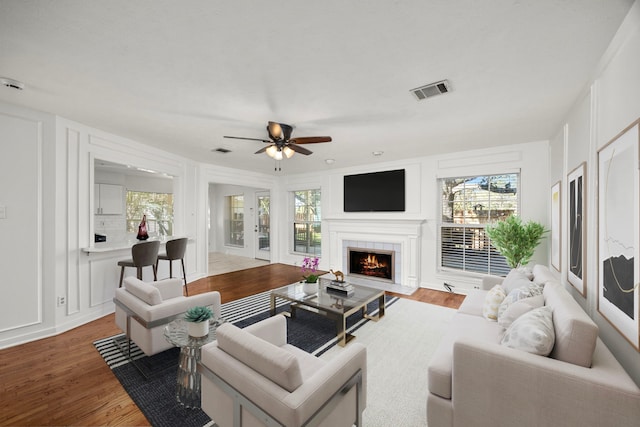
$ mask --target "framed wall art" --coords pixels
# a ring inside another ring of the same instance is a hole
[[[640,119],[624,130],[598,152],[598,310],[636,349],[640,351],[639,322],[639,290],[640,274],[638,270],[638,253],[640,246],[640,230],[639,201],[640,195],[639,169]]]
[[[560,271],[561,267],[561,214],[561,182],[559,181],[553,185],[551,189],[551,264],[556,270]]]
[[[567,175],[567,189],[568,195],[567,199],[568,213],[567,225],[568,231],[567,240],[568,244],[567,253],[568,265],[567,278],[570,284],[584,297],[586,297],[586,284],[585,273],[583,267],[583,263],[586,257],[586,221],[585,217],[586,209],[586,184],[585,180],[586,168],[586,164],[582,163]]]

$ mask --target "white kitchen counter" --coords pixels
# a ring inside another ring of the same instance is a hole
[[[162,247],[167,241],[182,237],[180,236],[166,236],[159,238],[151,237],[144,241],[133,238],[122,240],[101,242],[97,242],[88,247],[82,248],[82,251],[88,255],[92,253],[106,253],[110,252],[130,249],[134,245],[141,242],[159,240]],[[189,238],[189,242],[194,239]]]

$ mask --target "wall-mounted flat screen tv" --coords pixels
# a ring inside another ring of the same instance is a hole
[[[392,212],[405,211],[405,169],[395,170],[344,176],[344,212]]]

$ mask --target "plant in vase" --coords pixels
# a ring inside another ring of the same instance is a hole
[[[492,225],[487,226],[486,232],[490,239],[492,244],[505,258],[510,268],[517,268],[528,264],[543,236],[543,234],[547,232],[541,224],[534,221],[523,223],[519,216],[512,215],[503,220],[499,221]]]
[[[312,294],[318,292],[317,286],[317,282],[320,275],[314,274],[318,271],[319,258],[315,257],[313,258],[305,257],[303,260],[302,267],[303,279],[304,277],[303,291],[307,294]],[[310,274],[305,275],[308,271]]]
[[[320,275],[313,274],[318,271],[319,258],[317,257],[310,258],[306,256],[303,260],[302,267],[303,278],[304,278],[306,283],[316,283]],[[305,276],[304,273],[308,272],[312,273]]]
[[[212,311],[209,307],[197,306],[187,310],[185,314],[185,319],[188,323],[188,332],[190,336],[197,337],[202,337],[209,334],[209,320],[214,316]]]

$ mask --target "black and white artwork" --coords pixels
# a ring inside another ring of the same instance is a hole
[[[586,223],[585,216],[586,208],[585,173],[586,165],[584,162],[568,174],[567,178],[568,190],[568,234],[567,239],[568,245],[568,266],[567,277],[570,284],[575,287],[577,291],[586,297],[586,281],[584,276],[583,263],[586,252],[585,231]]]
[[[551,189],[551,264],[557,271],[561,271],[561,193],[561,182],[559,181],[553,185]]]
[[[636,349],[640,351],[638,285],[640,278],[637,262],[640,245],[639,228],[640,219],[639,212],[639,162],[640,121],[636,121],[605,146],[598,153],[598,234],[599,238],[598,247],[599,272],[598,289],[598,310]]]

